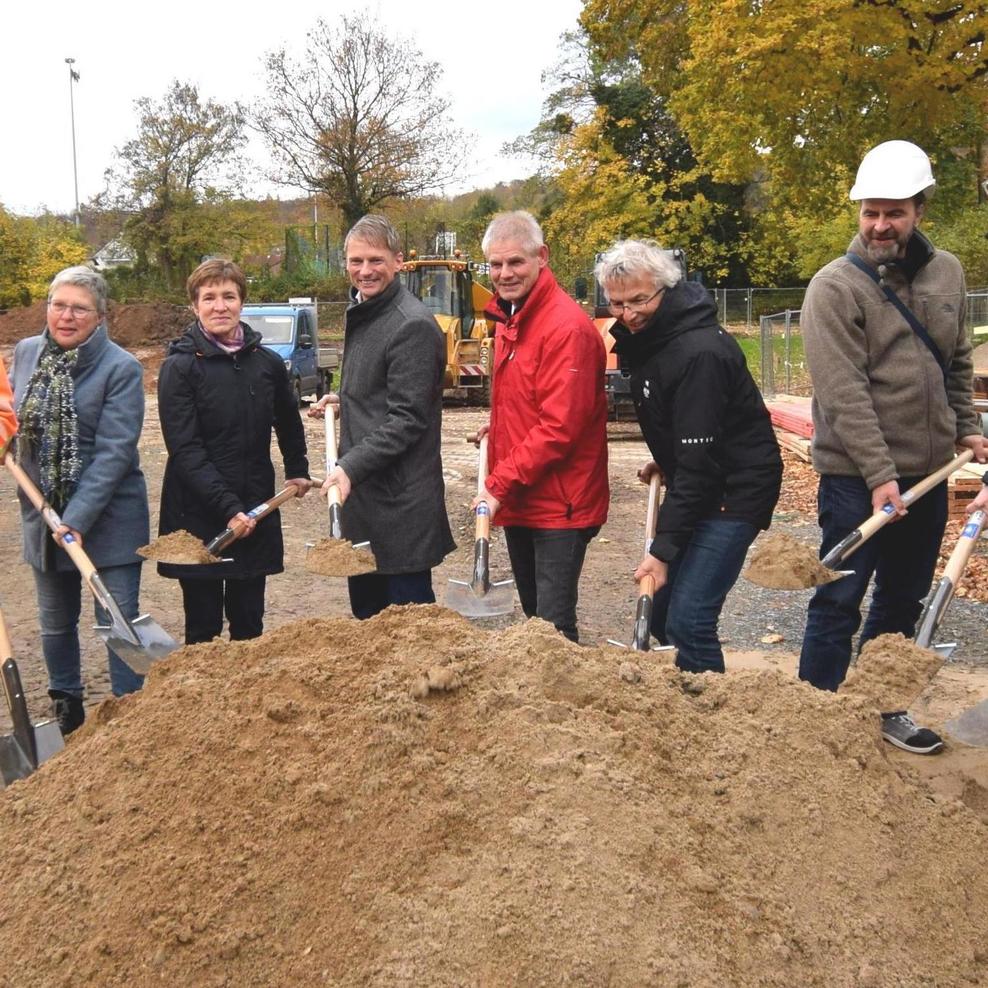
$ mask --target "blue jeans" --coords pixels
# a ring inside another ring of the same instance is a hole
[[[425,570],[403,574],[390,574],[372,573],[348,577],[348,588],[352,613],[356,619],[367,619],[382,611],[388,606],[419,603],[428,604],[437,602],[432,585],[432,570]]]
[[[80,619],[82,578],[77,571],[43,571],[33,568],[37,594],[43,653],[48,672],[49,688],[82,697],[83,691],[78,623]],[[139,597],[142,563],[103,568],[99,572],[105,586],[127,619],[139,617]],[[119,696],[136,691],[143,685],[144,677],[136,673],[107,646],[111,688],[114,695]],[[109,615],[94,601],[95,623],[106,626],[110,623]]]
[[[703,520],[696,525],[688,543],[669,565],[667,583],[654,596],[651,628],[654,636],[662,643],[677,646],[677,667],[690,672],[724,672],[723,650],[718,635],[719,617],[727,595],[738,578],[748,549],[758,533],[757,525],[743,520],[715,517]]]
[[[542,529],[519,526],[507,526],[504,530],[511,566],[523,611],[527,617],[538,617],[550,623],[571,641],[578,642],[577,617],[578,585],[588,543],[599,531],[599,527],[572,529]]]
[[[944,482],[910,506],[906,517],[889,524],[858,548],[841,568],[853,570],[853,574],[817,588],[809,604],[807,623],[800,659],[799,677],[819,688],[835,691],[844,679],[851,660],[851,641],[861,622],[861,604],[873,573],[875,578],[871,605],[859,641],[859,648],[869,640],[885,633],[900,633],[912,639],[924,599],[930,588],[947,519],[947,486]],[[862,478],[823,474],[820,479],[818,495],[819,524],[822,530],[821,558],[873,513],[870,493]],[[900,491],[905,491],[920,478],[899,478]]]

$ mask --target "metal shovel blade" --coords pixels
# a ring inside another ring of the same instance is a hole
[[[95,630],[111,649],[138,675],[147,675],[153,662],[162,659],[178,647],[178,643],[147,614],[128,622],[124,621],[123,628],[116,622],[109,626],[95,626]]]
[[[945,723],[944,727],[950,735],[960,741],[973,746],[988,747],[988,700],[984,700],[964,712],[956,718]]]
[[[514,580],[509,580],[491,584],[486,592],[477,592],[470,583],[450,579],[445,598],[445,606],[471,619],[497,616],[509,614],[514,611]]]

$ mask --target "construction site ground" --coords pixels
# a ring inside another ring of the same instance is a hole
[[[174,677],[164,668],[137,703],[109,704],[105,649],[84,621],[84,674],[91,725],[28,784],[0,795],[0,821],[15,827],[27,861],[15,877],[30,921],[0,922],[0,946],[21,956],[32,926],[49,931],[34,983],[145,984],[460,984],[464,983],[956,985],[988,982],[988,875],[988,749],[951,742],[942,756],[920,759],[880,743],[874,719],[793,682],[809,592],[769,591],[740,579],[724,609],[721,627],[730,672],[721,684],[691,686],[668,667],[668,658],[572,647],[519,614],[470,625],[439,610],[398,615],[358,629],[349,619],[345,581],[316,577],[305,569],[305,544],[326,535],[326,503],[314,493],[282,510],[286,571],[268,581],[266,637],[252,646],[215,644],[176,654]],[[634,474],[648,455],[633,422],[610,426],[610,519],[588,551],[579,604],[581,642],[592,647],[631,636],[635,589],[631,575],[642,550],[646,491]],[[988,602],[957,598],[939,636],[959,646],[913,707],[917,718],[937,727],[988,696]],[[17,499],[9,476],[0,495],[0,552],[8,570],[1,601],[34,716],[47,710],[33,582],[21,555]],[[459,546],[434,573],[439,602],[449,577],[466,578],[471,568],[476,449],[463,438],[485,420],[483,410],[453,406],[444,412],[443,453],[449,515]],[[304,883],[307,864],[324,852],[350,876],[322,876],[319,890],[295,891],[307,904],[288,932],[251,884],[270,864],[272,908],[284,867]],[[814,475],[810,467],[787,453],[785,489],[772,525],[811,545],[817,541]],[[164,348],[148,343],[131,347],[146,367],[149,396],[140,456],[150,487],[153,531],[165,455],[153,387]],[[182,611],[178,586],[145,565],[141,607],[181,641]],[[356,735],[312,777],[285,731],[298,722],[305,751],[332,728],[334,716]],[[645,816],[636,764],[645,756],[669,767],[669,790],[659,803],[671,826]],[[95,845],[128,813],[138,829],[122,846],[139,882]],[[262,799],[286,830],[270,841],[299,842],[275,862],[262,813],[221,799]],[[336,820],[320,851],[305,830],[303,796]],[[470,709],[454,697],[431,707],[438,736],[407,697],[442,695],[467,683]],[[323,473],[323,424],[303,417],[314,476]],[[56,927],[71,911],[61,896],[77,896],[93,916],[75,923],[61,947]],[[473,736],[507,786],[464,763]],[[640,679],[672,703],[620,699]],[[482,829],[482,798],[504,801],[504,819]],[[519,810],[520,791],[554,793],[537,813]],[[310,675],[329,676],[338,674],[320,713]],[[494,538],[493,578],[510,578],[503,542]],[[138,949],[130,953],[105,923],[131,925]],[[214,867],[225,825],[237,836],[222,870]],[[803,908],[842,916],[835,928],[802,917]],[[674,877],[667,904],[643,883]],[[165,789],[135,797],[135,771]],[[513,734],[492,736],[490,718],[510,715]],[[730,810],[732,778],[744,777],[744,799]],[[46,914],[32,915],[31,866]],[[542,873],[538,864],[561,855],[570,864]],[[608,810],[613,802],[631,813],[625,828]],[[976,585],[987,562],[983,543],[975,560]],[[161,879],[176,891],[167,902],[153,889]],[[607,793],[586,791],[591,779],[607,779]],[[63,845],[86,860],[57,862]],[[224,732],[212,724],[218,704],[224,704]],[[24,985],[8,966],[0,985]],[[848,853],[838,867],[830,838]],[[345,777],[355,802],[334,789]],[[555,741],[532,739],[549,724]],[[345,843],[366,838],[366,856]],[[237,776],[248,786],[226,794]],[[163,758],[173,776],[152,768]],[[686,751],[696,770],[680,769]]]

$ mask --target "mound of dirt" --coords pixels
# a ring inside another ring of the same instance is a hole
[[[840,689],[843,693],[857,695],[883,713],[908,710],[943,665],[944,659],[934,651],[921,647],[901,634],[885,634],[866,642]]]
[[[220,558],[209,552],[200,540],[185,530],[180,529],[167,535],[157,537],[148,545],[137,548],[136,553],[146,559],[176,564],[211,564],[221,562]]]
[[[883,749],[872,710],[769,671],[694,676],[642,660],[637,677],[621,674],[627,652],[574,646],[538,620],[487,633],[434,606],[393,608],[371,621],[310,621],[284,627],[253,642],[191,646],[155,665],[143,693],[103,703],[62,753],[0,797],[0,985],[58,985],[145,986],[569,984],[787,986],[971,985],[987,981],[988,830],[962,802],[940,799],[895,771]]]
[[[307,550],[305,562],[305,566],[308,571],[317,575],[333,577],[347,577],[375,572],[377,568],[376,557],[367,547],[354,548],[350,540],[327,538],[318,541]]]
[[[806,589],[841,578],[838,573],[823,566],[816,554],[809,546],[784,533],[772,533],[759,539],[753,550],[749,564],[743,575],[748,580],[766,588],[782,590]]]
[[[169,340],[180,335],[194,318],[187,306],[164,303],[144,303],[120,304],[111,301],[108,310],[108,325],[111,338],[120,345],[128,349],[145,343]],[[40,301],[29,306],[9,310],[0,317],[0,344],[10,344],[26,337],[36,335],[44,329],[46,318],[46,302]]]

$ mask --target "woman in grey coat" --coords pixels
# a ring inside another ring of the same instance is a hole
[[[25,496],[20,495],[25,560],[31,565],[37,590],[43,651],[56,718],[64,735],[84,723],[83,692],[78,627],[81,609],[81,578],[59,540],[70,532],[99,570],[104,583],[128,619],[137,618],[142,561],[135,550],[149,541],[149,514],[145,480],[139,464],[138,444],[144,417],[143,373],[139,361],[109,340],[106,323],[107,289],[103,277],[86,267],[70,267],[55,276],[48,293],[47,327],[40,335],[20,341],[15,348],[12,381],[20,427],[17,450],[20,463],[61,517],[64,524],[54,536]],[[108,647],[111,689],[117,696],[137,690],[144,681]],[[109,624],[109,616],[96,606],[97,623]]]

